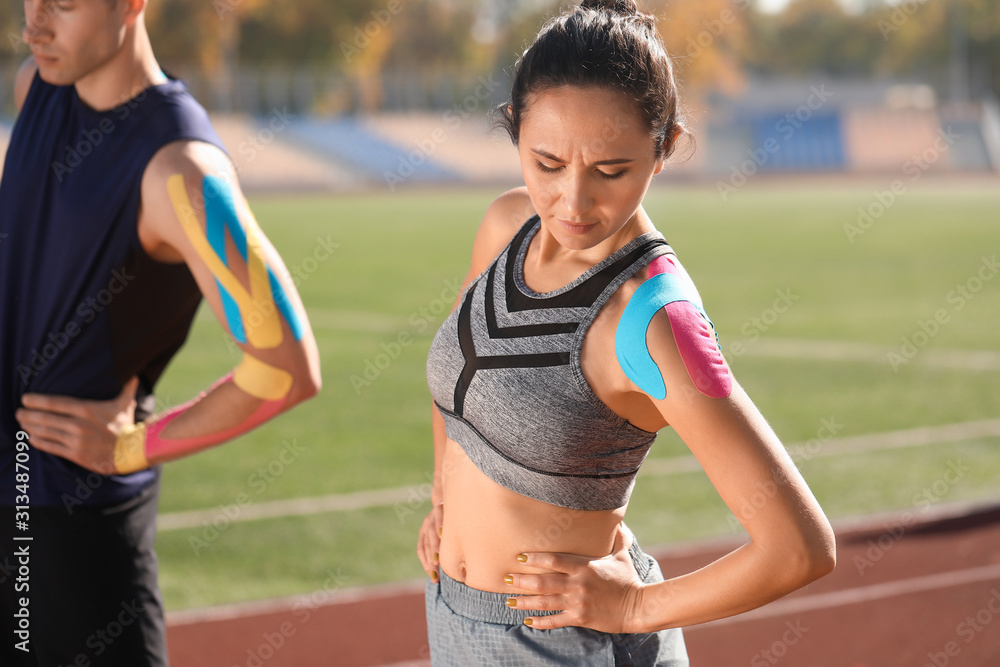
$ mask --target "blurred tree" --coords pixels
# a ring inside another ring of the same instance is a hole
[[[874,24],[862,15],[849,15],[837,0],[794,0],[777,16],[756,11],[750,12],[749,31],[742,54],[751,70],[763,73],[802,75],[813,72],[823,72],[835,75],[864,75],[869,73],[883,41]]]
[[[180,64],[195,65],[211,73],[218,73],[227,66],[235,63],[235,52],[238,47],[240,18],[250,9],[261,4],[262,0],[162,0],[149,3],[147,10],[147,24],[153,45],[159,58],[167,68]]]
[[[779,75],[800,75],[810,72],[855,76],[901,76],[916,77],[936,84],[939,94],[955,96],[958,90],[969,89],[975,98],[990,90],[1000,93],[1000,4],[995,0],[927,0],[923,2],[889,2],[885,0],[865,0],[857,13],[849,13],[835,0],[794,0],[777,16],[754,11],[748,14],[748,34],[740,54],[751,71]]]
[[[565,0],[153,0],[146,14],[153,43],[165,69],[200,70],[219,80],[232,79],[238,67],[311,66],[344,72],[355,81],[367,106],[377,106],[384,72],[435,72],[438,77],[461,71],[477,75],[510,69],[546,19],[567,6]],[[908,76],[934,82],[939,92],[955,96],[967,89],[975,98],[990,90],[1000,93],[1000,2],[996,0],[931,0],[900,2],[893,0],[856,0],[848,12],[839,0],[793,0],[778,15],[759,12],[756,0],[640,0],[640,7],[657,15],[661,33],[688,91],[738,92],[745,84],[745,72],[790,76],[819,72],[843,76]],[[20,37],[24,17],[20,3],[1,3],[0,28],[4,33],[3,54],[11,67],[29,54]]]
[[[673,57],[686,88],[692,91],[718,91],[733,95],[742,90],[745,84],[744,69],[741,56],[747,33],[747,0],[658,0],[646,2],[646,10],[655,13],[659,18],[659,29],[668,51]]]
[[[872,8],[868,19],[876,24],[884,47],[875,63],[879,70],[896,74],[924,74],[935,78],[943,92],[961,95],[954,85],[956,77],[960,79],[959,89],[966,85],[966,93],[979,97],[991,90],[994,95],[1000,93],[1000,4],[995,0],[951,0],[951,2],[928,2],[914,10],[907,5],[894,6],[884,2]]]
[[[908,12],[901,6],[891,6],[884,2],[871,6],[862,20],[876,31],[871,40],[877,46],[872,58],[872,67],[877,72],[887,74],[921,74],[930,77],[936,70],[948,64],[951,31],[948,26],[948,8],[945,2],[928,2]]]
[[[490,5],[491,19],[494,23],[491,43],[493,69],[512,72],[514,64],[532,42],[546,20],[558,13],[560,4],[558,0],[501,0],[495,3],[490,0],[483,0],[483,5]]]
[[[255,64],[282,63],[341,63],[345,62],[344,47],[367,48],[366,29],[368,38],[390,26],[398,13],[404,11],[408,1],[402,0],[376,2],[372,0],[270,0],[244,16],[240,57],[242,62]],[[390,6],[398,11],[390,11]]]
[[[1,49],[4,56],[18,63],[29,55],[29,51],[22,38],[22,32],[24,25],[24,13],[21,3],[7,2],[0,4],[0,28],[4,37]]]
[[[395,42],[385,61],[386,65],[395,69],[411,69],[416,64],[428,69],[454,69],[466,63],[468,55],[476,49],[472,34],[472,28],[476,18],[475,6],[467,2],[460,3],[444,2],[437,0],[409,0],[405,11],[399,15]]]
[[[969,55],[972,72],[973,93],[979,92],[976,87],[980,79],[992,90],[993,95],[1000,95],[1000,3],[995,0],[966,0],[966,19],[968,27]]]

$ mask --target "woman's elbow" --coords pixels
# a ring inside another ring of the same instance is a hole
[[[829,574],[835,569],[837,560],[835,543],[831,542],[829,545],[814,551],[810,554],[808,575],[811,582]]]
[[[804,539],[796,550],[795,560],[797,566],[792,569],[798,574],[799,585],[803,586],[827,575],[835,569],[837,560],[835,535],[831,527],[826,523]]]

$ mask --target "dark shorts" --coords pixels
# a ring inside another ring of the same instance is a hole
[[[525,617],[556,613],[513,609],[506,606],[508,595],[477,590],[466,586],[442,572],[440,583],[426,583],[425,599],[432,667],[532,667],[542,665],[561,665],[576,667],[661,667],[686,667],[689,663],[681,629],[672,629],[646,634],[610,634],[579,627],[569,627],[550,630],[534,630],[522,624]],[[641,578],[648,584],[664,580],[655,559],[644,554],[634,542],[630,554]]]
[[[153,549],[159,485],[158,481],[124,504],[100,509],[31,508],[28,532],[16,531],[14,509],[0,506],[0,665],[15,667],[97,666],[106,667],[163,667],[168,665],[162,602],[157,584],[157,560]],[[17,623],[14,615],[20,608],[19,599],[28,596],[30,654],[15,648]],[[26,573],[17,551],[27,545],[29,554]],[[32,541],[14,541],[13,536],[31,535]]]

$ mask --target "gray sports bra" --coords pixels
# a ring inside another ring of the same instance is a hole
[[[603,306],[621,285],[655,258],[673,252],[657,231],[636,238],[565,287],[545,294],[534,293],[525,283],[523,272],[526,250],[541,224],[537,216],[529,219],[498,258],[463,293],[460,306],[445,320],[430,348],[427,368],[428,384],[436,405],[444,419],[448,437],[458,443],[479,469],[496,482],[517,493],[555,505],[582,510],[611,510],[626,505],[638,470],[656,436],[619,417],[594,394],[580,367],[580,352],[586,332]]]

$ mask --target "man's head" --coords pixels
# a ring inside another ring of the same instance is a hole
[[[24,0],[25,26],[23,37],[33,54],[42,79],[51,84],[70,85],[98,70],[122,54],[135,34],[135,28],[142,25],[146,0]]]

